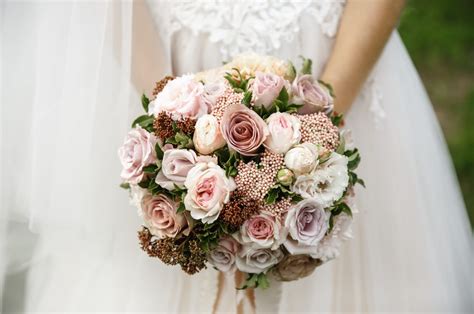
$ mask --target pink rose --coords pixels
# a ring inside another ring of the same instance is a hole
[[[273,102],[278,96],[285,84],[284,78],[272,73],[266,73],[257,71],[254,78],[252,85],[252,94],[254,102],[256,106],[263,106],[266,108],[270,108]]]
[[[210,263],[220,271],[224,272],[233,271],[236,269],[235,265],[236,255],[240,247],[240,245],[236,240],[231,237],[221,238],[220,240],[216,248],[215,248],[209,253],[208,260]]]
[[[156,99],[151,102],[149,106],[149,114],[158,115],[159,113],[164,111],[170,113],[175,120],[183,117],[196,118],[210,112],[209,103],[206,101],[205,96],[204,87],[202,83],[194,81],[192,75],[184,75],[173,80],[167,83],[163,90],[157,95]]]
[[[171,190],[175,188],[175,184],[181,187],[183,186],[189,171],[194,167],[198,160],[196,153],[192,150],[182,149],[175,149],[166,149],[163,154],[162,167],[157,176],[155,180],[156,183],[166,189]]]
[[[298,113],[303,114],[309,114],[317,112],[322,112],[329,114],[333,109],[333,99],[326,87],[317,82],[311,75],[303,75],[296,77],[292,84],[292,93],[293,95],[292,102],[296,104],[303,104],[304,106],[298,110]]]
[[[277,249],[281,243],[285,240],[286,234],[286,229],[281,224],[280,220],[274,215],[269,212],[263,211],[256,215],[245,221],[241,228],[239,235],[239,240],[244,244],[255,245],[256,247]]]
[[[289,231],[289,236],[287,240],[284,244],[289,253],[293,255],[298,254],[314,254],[320,241],[324,238],[329,226],[329,215],[320,203],[313,199],[306,199],[293,206],[288,212],[285,221],[285,226]]]
[[[218,217],[224,204],[228,203],[230,199],[230,194],[236,187],[233,179],[225,176],[225,171],[213,162],[199,162],[189,172],[184,185],[188,190],[184,200],[185,207],[189,211],[194,219],[200,220],[204,223],[213,223]]]
[[[122,179],[131,184],[137,184],[142,181],[144,176],[143,167],[154,163],[157,161],[155,149],[155,146],[158,140],[154,134],[150,133],[138,126],[130,131],[125,139],[124,144],[119,149],[118,153],[123,168],[121,174]]]
[[[146,194],[142,200],[142,208],[145,224],[152,234],[160,238],[169,237],[175,237],[187,224],[186,217],[182,214],[177,212],[177,203],[166,196],[161,194],[153,196],[150,194]]]
[[[204,87],[204,98],[207,103],[208,107],[212,109],[216,104],[218,99],[223,96],[228,87],[229,86],[224,83],[224,81],[219,80],[221,81],[216,81],[212,83],[205,84]]]
[[[195,149],[200,153],[205,155],[210,154],[218,149],[222,147],[226,144],[225,140],[222,135],[217,118],[214,115],[207,114],[200,117],[197,121],[195,125],[195,131],[193,137],[193,141]]]
[[[254,156],[258,154],[258,150],[268,136],[268,128],[265,122],[257,113],[241,104],[230,106],[227,110],[226,110],[221,121],[221,131],[229,147],[245,156]]]
[[[299,143],[301,139],[301,134],[300,129],[301,125],[300,120],[296,117],[287,113],[276,112],[269,116],[267,120],[269,135],[264,143],[265,147],[266,147],[273,152],[282,154],[287,152],[290,148]]]

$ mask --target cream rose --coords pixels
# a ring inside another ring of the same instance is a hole
[[[154,163],[157,161],[155,149],[155,146],[158,140],[154,134],[148,132],[139,126],[131,130],[128,134],[123,145],[119,149],[118,153],[122,167],[121,178],[127,182],[133,184],[137,184],[141,182],[144,176],[143,167]]]
[[[154,196],[148,194],[143,197],[141,206],[143,213],[143,217],[145,224],[152,234],[160,238],[169,237],[175,237],[187,224],[185,215],[176,213],[178,204],[166,196],[161,194]]]
[[[296,146],[288,151],[285,156],[284,161],[286,167],[294,172],[296,176],[312,172],[318,164],[318,158],[319,154],[318,149],[313,143],[306,142]]]
[[[292,147],[300,142],[301,138],[301,134],[300,130],[301,126],[300,120],[296,117],[286,113],[277,112],[269,116],[266,121],[268,126],[269,135],[263,145],[270,150],[275,153],[285,153]]]
[[[224,146],[226,143],[221,133],[219,123],[216,117],[208,114],[202,116],[198,119],[196,123],[195,128],[193,139],[194,146],[197,151],[202,154],[206,155],[210,154],[220,148]]]
[[[184,202],[186,208],[194,219],[200,220],[204,223],[212,223],[217,219],[222,209],[223,205],[230,201],[230,192],[236,188],[233,178],[227,178],[223,169],[213,162],[199,162],[189,172],[184,185],[188,190]]]
[[[270,73],[265,73],[258,71],[253,79],[251,87],[253,100],[255,106],[262,106],[266,108],[270,108],[273,102],[278,96],[285,84],[285,82],[283,78],[277,75]]]
[[[149,105],[149,114],[157,115],[161,112],[169,112],[175,120],[183,117],[196,118],[208,113],[210,110],[209,103],[205,98],[205,92],[203,84],[194,80],[192,75],[184,75],[173,80],[167,83],[165,87]]]

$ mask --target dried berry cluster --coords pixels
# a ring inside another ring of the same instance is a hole
[[[258,213],[262,205],[263,205],[261,201],[252,200],[242,194],[238,192],[234,192],[231,197],[230,202],[224,205],[219,218],[233,229],[238,229],[244,222],[255,214]]]
[[[153,239],[153,236],[147,228],[143,227],[141,231],[138,232],[138,236],[141,248],[151,257],[157,257],[164,263],[170,265],[180,265],[183,271],[189,274],[194,274],[205,268],[207,260],[205,252],[201,248],[197,240],[195,239],[185,239],[180,242],[173,238]]]
[[[156,95],[162,91],[168,82],[176,78],[172,76],[165,76],[164,78],[157,82],[156,83],[155,87],[152,94],[156,97]]]
[[[165,112],[160,112],[157,116],[154,121],[153,126],[156,136],[162,139],[170,138],[175,136],[178,131],[190,136],[194,133],[196,121],[197,120],[189,118],[185,118],[178,120],[174,120],[171,115]]]

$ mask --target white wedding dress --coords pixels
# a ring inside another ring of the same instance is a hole
[[[103,2],[95,3],[7,3],[0,6],[2,21],[1,131],[2,171],[1,179],[2,207],[0,275],[4,283],[4,310],[32,312],[114,312],[211,313],[216,297],[218,284],[217,271],[209,269],[191,277],[146,255],[139,249],[136,236],[141,221],[128,202],[126,193],[118,188],[120,166],[115,154],[133,117],[139,113],[139,87],[133,84],[135,38],[144,35],[135,33],[132,27],[137,21],[132,2]],[[256,313],[339,312],[473,312],[472,233],[448,151],[428,97],[398,34],[394,32],[346,118],[363,158],[359,172],[368,187],[357,191],[357,207],[352,240],[346,243],[337,259],[318,268],[310,277],[291,283],[273,283],[270,289],[256,292]],[[162,55],[155,55],[162,67],[160,75],[194,72],[218,66],[235,55],[246,52],[268,54],[295,61],[302,55],[313,60],[313,74],[320,74],[331,51],[344,7],[344,1],[328,0],[306,1],[149,1],[147,8],[155,23],[154,34],[161,44]],[[221,296],[227,309],[233,309],[243,295],[230,289]]]

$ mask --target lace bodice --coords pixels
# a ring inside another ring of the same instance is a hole
[[[241,53],[250,51],[262,54],[271,54],[278,50],[284,42],[291,42],[300,30],[299,18],[303,13],[312,15],[320,26],[323,33],[331,38],[336,34],[340,17],[343,11],[345,0],[259,0],[255,1],[243,0],[200,0],[186,1],[182,0],[168,1],[148,1],[154,17],[157,22],[161,36],[165,38],[182,29],[188,29],[196,35],[203,34],[208,35],[208,40],[219,45],[223,61]]]
[[[313,58],[315,74],[323,68],[335,37],[344,8],[346,0],[147,0],[163,42],[169,55],[168,61],[179,74],[189,71],[198,71],[218,65],[220,61],[227,61],[236,55],[248,52],[271,55],[294,60],[300,55]],[[377,124],[385,117],[385,111],[382,105],[382,96],[378,90],[374,75],[370,76],[360,93]],[[200,39],[186,46],[187,52],[173,46],[176,42],[175,35],[186,34],[184,42],[190,42],[194,39]],[[198,50],[206,52],[205,60],[220,60],[218,63],[202,64],[202,54],[199,58],[193,53]],[[210,51],[204,42],[214,46]],[[292,51],[287,53],[288,45]]]

